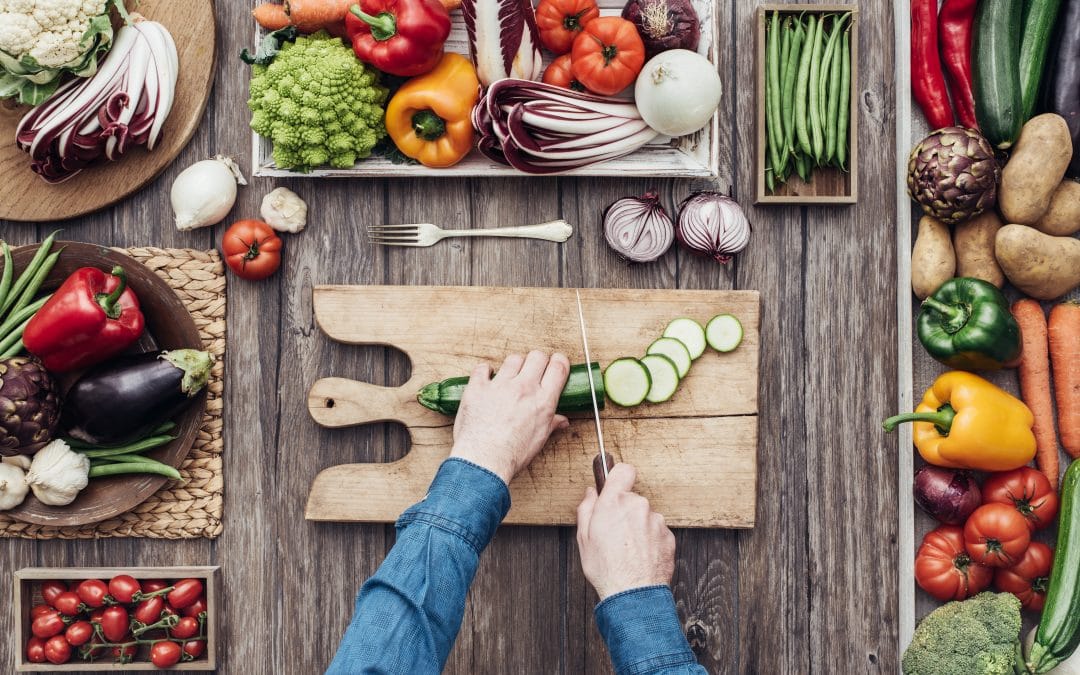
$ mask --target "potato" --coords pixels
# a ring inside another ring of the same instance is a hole
[[[996,235],[995,246],[996,258],[1008,280],[1028,296],[1042,300],[1050,300],[1060,297],[1080,285],[1080,240],[1069,237],[1057,237],[1044,234],[1033,228],[1017,224],[1009,224],[1001,228]]]
[[[1080,231],[1080,183],[1071,179],[1065,179],[1058,186],[1052,196],[1048,209],[1039,220],[1033,226],[1046,234],[1057,236],[1068,236]]]
[[[935,218],[925,215],[920,219],[917,237],[911,254],[911,276],[912,290],[918,298],[924,299],[935,292],[944,282],[953,278],[956,266],[956,260],[948,226]]]
[[[995,257],[995,236],[1003,224],[994,210],[988,210],[975,217],[957,224],[953,230],[953,242],[956,258],[956,276],[978,278],[1001,288],[1004,283],[1004,275]]]
[[[1060,116],[1050,112],[1033,118],[1025,124],[1008,162],[1003,169],[998,194],[998,205],[1007,222],[1031,225],[1037,222],[1048,209],[1052,195],[1061,182],[1072,156],[1072,145],[1067,122]]]

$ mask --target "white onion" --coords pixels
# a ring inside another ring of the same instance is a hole
[[[732,256],[745,249],[750,240],[751,226],[737,202],[725,195],[712,191],[701,191],[688,196],[680,206],[676,227],[676,234],[682,244],[691,251],[711,257],[720,263],[728,263]]]
[[[247,184],[239,168],[232,159],[219,155],[213,159],[200,161],[188,167],[177,176],[173,183],[170,194],[171,203],[174,211],[177,228],[182,231],[215,224],[223,220],[235,203],[238,182],[241,186]]]
[[[649,192],[641,197],[628,197],[617,200],[606,209],[604,215],[604,233],[609,246],[623,257],[632,262],[647,262],[655,260],[664,254],[673,243],[675,234],[672,220],[660,204],[658,195],[654,192]]]
[[[716,66],[703,56],[685,49],[675,49],[662,52],[648,61],[637,78],[635,85],[635,101],[641,117],[652,129],[669,136],[680,136],[694,133],[707,125],[717,109],[721,99],[721,83]]]

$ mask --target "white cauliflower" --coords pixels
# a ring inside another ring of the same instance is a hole
[[[77,59],[93,46],[93,36],[87,33],[93,19],[106,11],[107,0],[0,0],[0,49],[18,59],[25,55],[31,56],[39,65],[52,68],[61,67]]]

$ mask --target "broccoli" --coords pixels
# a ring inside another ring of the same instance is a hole
[[[340,40],[321,31],[290,43],[286,42],[269,66],[253,66],[248,105],[253,114],[250,125],[255,132],[273,141],[273,157],[277,167],[305,172],[316,166],[327,164],[337,168],[350,168],[357,160],[369,156],[373,147],[385,136],[384,113],[387,90],[378,84],[378,73],[360,62],[351,49]]]
[[[912,642],[903,656],[902,669],[905,675],[1013,675],[1022,624],[1019,601],[1013,594],[984,592],[964,601],[950,602],[937,609],[924,618],[915,631]]]

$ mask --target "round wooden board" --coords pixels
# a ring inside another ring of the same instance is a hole
[[[16,126],[29,107],[15,105],[9,100],[0,101],[0,176],[4,177],[0,206],[0,219],[41,222],[71,218],[95,211],[119,201],[147,184],[171,163],[192,137],[202,118],[212,86],[216,53],[215,24],[212,0],[141,0],[136,10],[146,17],[160,22],[171,32],[177,47],[180,64],[175,101],[156,148],[149,153],[144,147],[132,148],[117,162],[101,161],[60,185],[49,185],[31,170],[29,156],[14,143]]]
[[[133,259],[114,250],[91,244],[76,242],[57,242],[53,250],[63,246],[63,254],[42,285],[44,291],[53,291],[76,269],[89,266],[107,270],[118,264],[127,272],[129,285],[138,297],[146,320],[146,331],[132,352],[137,352],[203,347],[199,331],[192,317],[171,287],[148,268]],[[162,487],[169,479],[156,475],[131,475],[93,479],[71,504],[62,507],[46,506],[30,493],[21,505],[4,513],[14,519],[35,524],[62,527],[76,526],[108,519],[133,509]],[[202,425],[206,401],[205,390],[175,418],[174,441],[146,454],[157,460],[178,468],[191,449]],[[37,246],[25,246],[12,250],[16,274],[23,270],[35,253]],[[62,377],[58,380],[62,390],[74,378]]]

